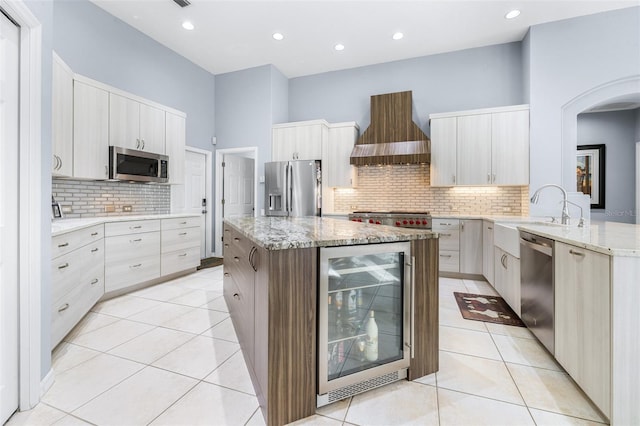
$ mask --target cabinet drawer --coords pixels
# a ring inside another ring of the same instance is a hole
[[[51,265],[52,287],[52,300],[57,300],[78,286],[93,282],[96,280],[103,281],[104,273],[104,239],[98,241],[80,248],[72,252],[53,260]]]
[[[178,229],[194,227],[199,227],[201,223],[201,217],[183,217],[179,218],[161,219],[161,228],[163,231],[166,230]]]
[[[71,291],[53,303],[52,309],[51,340],[52,349],[53,349],[104,294],[104,280],[100,279],[98,282],[79,285]]]
[[[52,259],[59,257],[85,245],[103,238],[104,236],[104,224],[100,224],[94,226],[70,232],[52,237],[52,251],[51,255]]]
[[[161,275],[163,276],[197,267],[200,265],[200,247],[191,247],[184,250],[180,250],[168,253],[163,253],[161,256]]]
[[[249,239],[233,229],[229,228],[225,229],[224,242],[228,244],[236,249],[239,256],[248,256],[250,250],[253,244]]]
[[[200,229],[199,227],[193,227],[189,228],[183,228],[164,230],[161,233],[161,253],[167,253],[179,250],[196,247],[199,249],[201,240]]]
[[[156,231],[160,231],[160,220],[139,220],[135,221],[113,222],[105,224],[105,236],[116,236],[130,234],[142,233]]]
[[[454,230],[443,230],[437,231],[439,236],[439,245],[440,251],[444,250],[448,250],[459,251],[459,233],[458,228]]]
[[[451,219],[445,218],[435,219],[435,217],[432,221],[432,227],[433,231],[452,230],[459,230],[459,219]]]
[[[120,289],[160,277],[160,254],[156,253],[157,254],[137,257],[127,260],[123,260],[113,263],[107,262],[105,268],[105,291],[108,292]]]
[[[459,272],[459,251],[441,250],[439,252],[439,270],[445,272]]]
[[[160,252],[160,232],[151,232],[147,233],[109,237],[105,239],[105,260],[107,267],[123,262],[134,260],[140,257],[154,254],[159,256]]]

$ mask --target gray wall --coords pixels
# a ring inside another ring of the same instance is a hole
[[[264,175],[264,163],[271,160],[271,130],[272,124],[287,121],[287,94],[288,86],[286,77],[272,65],[267,65],[230,73],[216,75],[216,120],[217,144],[216,149],[248,147],[258,147],[258,152],[256,161],[258,165],[258,177]],[[257,191],[258,205],[254,207],[258,213],[264,206],[264,184],[259,184]]]
[[[289,90],[289,121],[324,119],[330,122],[357,121],[362,132],[368,127],[370,120],[370,95],[409,90],[413,90],[414,119],[419,126],[428,133],[428,115],[433,113],[518,104],[523,103],[522,82],[523,75],[521,51],[521,43],[517,42],[416,58],[290,79]]]
[[[594,88],[616,80],[638,74],[640,69],[640,39],[639,35],[640,7],[636,7],[533,26],[529,32],[530,96],[531,153],[530,186],[532,190],[546,183],[561,184],[575,178],[574,161],[567,148],[563,150],[562,129],[562,108],[576,97]],[[530,213],[535,214],[537,210],[533,206]]]
[[[53,3],[49,1],[43,1],[25,0],[25,4],[37,18],[42,28],[42,84],[41,88],[42,94],[41,117],[41,163],[42,177],[41,181],[42,195],[41,200],[43,211],[41,218],[41,229],[32,231],[39,232],[41,236],[41,334],[41,378],[44,378],[51,368],[51,343],[50,339],[51,327],[51,277],[50,270],[51,248],[51,218],[49,208],[51,197],[51,141],[52,133],[51,128],[52,62],[53,20]]]
[[[635,223],[635,174],[636,170],[635,155],[636,130],[638,110],[629,110],[612,112],[579,114],[578,119],[578,145],[606,144],[606,154],[605,209],[591,210],[591,220],[600,220]]]
[[[86,0],[55,0],[53,11],[55,30],[53,34],[53,47],[63,60],[76,72],[104,83],[187,113],[186,131],[187,135],[187,145],[212,151],[211,137],[215,135],[215,89],[215,76],[160,44]]]

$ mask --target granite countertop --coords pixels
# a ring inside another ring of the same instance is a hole
[[[402,228],[380,225],[373,225],[323,217],[303,217],[291,218],[269,217],[239,217],[237,218],[225,219],[225,222],[264,248],[270,250],[278,250],[296,248],[325,247],[392,242],[437,238],[437,233],[431,231]]]
[[[195,217],[200,215],[194,214],[168,214],[150,215],[132,215],[112,216],[83,218],[59,219],[52,221],[51,228],[52,232],[52,236],[58,235],[92,226],[109,222],[162,219],[185,217]]]
[[[533,233],[537,235],[605,254],[615,256],[640,257],[640,226],[632,224],[611,222],[594,222],[582,228],[573,225],[569,226],[554,224],[541,224],[529,223],[515,224],[517,229]]]

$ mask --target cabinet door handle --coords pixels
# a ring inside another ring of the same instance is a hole
[[[187,255],[187,253],[182,253],[184,254],[180,254],[179,257],[186,257]]]
[[[460,230],[463,231],[464,231],[464,222],[463,220],[460,224]]]
[[[58,308],[58,312],[62,312],[68,309],[70,304],[66,303],[65,304]]]
[[[445,237],[450,237],[453,235],[449,233],[441,233],[438,235]]]
[[[100,250],[98,249],[100,248],[95,248],[90,251],[93,253],[94,253]]]
[[[238,242],[241,240],[239,238],[235,237],[234,236],[234,241]]]
[[[488,230],[492,230],[494,228],[490,226],[487,227]]]
[[[234,257],[234,261],[237,262],[241,261],[240,260],[239,257]]]
[[[145,142],[143,138],[141,141],[142,141],[142,150],[144,150],[145,146]]]
[[[136,229],[140,229],[143,227],[140,225],[136,225],[138,226],[133,226],[129,228],[132,230]]]
[[[130,268],[138,268],[142,266],[142,265],[140,262],[139,264],[131,265]]]
[[[93,237],[98,235],[100,233],[96,232],[93,232],[95,233],[91,233],[92,238]]]
[[[487,183],[491,183],[491,175],[489,172],[487,175]]]
[[[93,285],[94,285],[99,282],[99,279],[96,278],[92,280],[90,284]]]
[[[233,295],[234,299],[239,300],[240,300],[240,297],[238,293],[234,293]]]
[[[136,148],[139,149],[140,145],[140,139],[138,138],[136,138]]]
[[[226,273],[225,271],[224,276],[229,277],[230,277],[230,275],[227,271]]]
[[[65,243],[59,244],[58,247],[61,248],[66,247],[70,244],[67,242]]]
[[[505,254],[503,254],[501,258],[501,262],[502,266],[506,269],[508,268],[507,265],[507,255]]]
[[[440,254],[440,258],[441,257],[451,258],[452,256],[453,255],[448,255]]]
[[[452,175],[452,181],[455,185],[456,181],[456,175]]]
[[[182,236],[187,235],[187,232],[186,232],[179,233],[179,236]]]
[[[229,246],[229,245],[225,243],[224,246],[226,248],[230,247]]]
[[[187,223],[185,220],[184,222],[180,222],[181,225],[186,225]]]
[[[105,165],[105,176],[108,177],[108,167],[109,166]]]
[[[141,242],[142,240],[142,238],[140,238],[136,239],[130,240],[130,243]]]
[[[570,248],[569,253],[576,256],[583,257],[585,256],[585,253],[579,252],[572,249],[571,250]]]
[[[495,183],[496,179],[496,175],[495,172],[492,176],[492,183]]]
[[[69,267],[69,263],[68,262],[63,264],[59,266],[58,265],[58,269],[63,269]]]

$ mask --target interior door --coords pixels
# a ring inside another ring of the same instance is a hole
[[[229,154],[224,155],[223,182],[223,218],[228,218],[238,216],[253,216],[254,212],[254,159]]]
[[[18,275],[17,270],[18,236],[17,232],[18,214],[18,177],[17,160],[18,156],[19,70],[19,28],[0,11],[0,424],[4,424],[18,407],[18,349]]]
[[[184,194],[185,198],[184,213],[199,214],[201,219],[201,258],[205,258],[207,253],[206,240],[209,230],[209,225],[206,220],[206,213],[208,201],[206,194],[206,155],[199,153],[187,150],[185,154],[185,177]]]

